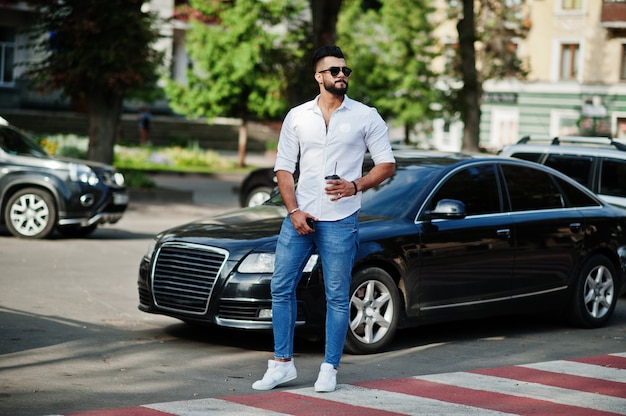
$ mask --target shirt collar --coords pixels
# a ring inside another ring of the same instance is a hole
[[[347,95],[344,95],[344,99],[341,105],[336,109],[338,110],[345,107],[346,109],[350,110],[352,107],[354,100],[350,99]],[[310,103],[309,109],[315,111],[319,109],[318,102],[320,97],[319,93]]]

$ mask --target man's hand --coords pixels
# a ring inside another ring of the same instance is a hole
[[[314,217],[307,213],[298,210],[290,215],[291,220],[294,227],[297,233],[301,235],[305,235],[310,233],[315,232],[315,228],[312,227],[306,222],[311,220],[316,221]]]

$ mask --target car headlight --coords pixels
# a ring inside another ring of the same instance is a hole
[[[93,170],[89,166],[82,164],[70,163],[69,168],[69,173],[71,181],[77,181],[88,184],[92,186],[98,184],[99,180],[97,176]]]
[[[238,271],[241,273],[265,273],[270,274],[274,272],[275,258],[275,253],[264,252],[262,253],[252,253],[247,256],[238,267]],[[311,272],[317,261],[319,256],[317,254],[313,254],[309,259],[306,264],[303,272]]]
[[[116,172],[113,176],[113,181],[116,185],[120,187],[124,186],[125,182],[125,179],[123,174],[119,172]]]

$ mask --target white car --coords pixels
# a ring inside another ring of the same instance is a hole
[[[513,157],[539,163],[553,168],[562,172],[591,190],[608,203],[621,207],[626,209],[626,144],[607,137],[590,137],[568,136],[555,137],[537,136],[526,136],[515,144],[504,146],[499,153],[502,156]]]

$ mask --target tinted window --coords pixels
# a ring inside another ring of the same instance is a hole
[[[597,206],[601,205],[596,200],[580,190],[573,185],[560,178],[555,178],[558,184],[563,191],[565,198],[566,206],[571,207],[578,207]]]
[[[539,160],[542,155],[539,153],[515,153],[510,156],[517,158],[534,162],[539,162]]]
[[[496,213],[500,212],[500,198],[494,164],[487,164],[468,167],[456,173],[451,177],[447,179],[431,200],[427,209],[431,210],[435,208],[437,202],[443,199],[454,199],[463,202],[468,215]]]
[[[31,156],[29,155],[40,156],[47,156],[46,152],[36,143],[28,138],[22,135],[16,131],[9,128],[0,128],[0,148],[9,154],[16,155]]]
[[[537,210],[543,209],[560,208],[564,206],[564,201],[562,197],[561,192],[549,174],[540,170],[527,167],[502,164],[502,167],[509,193],[512,211]]]
[[[599,193],[605,195],[622,197],[626,196],[626,161],[614,159],[605,159],[602,164],[601,177],[600,182]]]
[[[378,216],[396,217],[396,218],[405,216],[414,205],[417,198],[440,171],[441,167],[434,165],[405,166],[397,165],[395,174],[390,178],[384,181],[379,185],[364,192],[362,196],[362,205],[361,212]],[[395,201],[391,205],[389,201]]]
[[[589,187],[591,175],[592,163],[592,157],[580,156],[557,155],[551,154],[546,160],[545,164],[561,172],[585,186]]]

